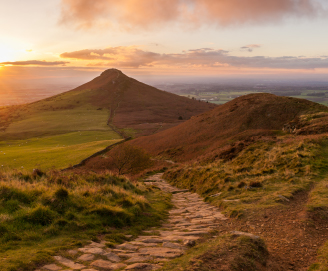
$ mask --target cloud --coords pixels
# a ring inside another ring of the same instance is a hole
[[[260,68],[283,69],[307,69],[328,68],[328,57],[318,57],[314,58],[308,57],[296,57],[290,56],[276,57],[254,56],[250,57],[238,56],[233,56],[227,50],[208,48],[194,49],[174,54],[162,54],[149,51],[145,51],[133,46],[124,46],[93,50],[91,49],[63,53],[60,57],[78,60],[88,60],[93,61],[88,64],[89,67],[104,66],[123,68],[159,67],[174,67],[195,68],[207,67],[220,68],[224,67],[247,68]]]
[[[26,52],[30,52],[29,53],[33,51],[32,49],[27,49]]]
[[[62,10],[60,23],[65,24],[72,24],[79,28],[88,28],[97,27],[103,25],[112,27],[117,25],[126,29],[143,28],[154,28],[169,23],[180,23],[196,27],[204,25],[227,26],[231,25],[264,23],[281,21],[292,16],[297,17],[313,17],[318,16],[323,13],[324,9],[319,0],[161,0],[159,1],[149,0],[62,0],[61,3]]]
[[[32,60],[28,61],[23,61],[5,62],[1,62],[0,65],[2,66],[6,65],[21,66],[31,65],[44,66],[53,66],[64,65],[69,63],[71,62],[60,61],[56,61],[50,62],[43,60],[44,61],[36,60]]]
[[[251,44],[249,45],[248,45],[241,47],[241,50],[246,50],[250,52],[253,52],[253,50],[261,47],[261,45],[257,44]]]

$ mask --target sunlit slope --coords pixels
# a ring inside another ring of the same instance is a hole
[[[120,141],[120,140],[115,132],[101,131],[82,131],[38,138],[32,138],[21,140],[14,140],[0,141],[0,170],[6,170],[12,168],[22,168],[30,170],[34,168],[40,168],[44,169],[55,168],[64,168],[79,163],[80,161],[96,152],[101,150],[108,146]]]

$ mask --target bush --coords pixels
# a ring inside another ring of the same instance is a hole
[[[149,167],[152,163],[150,156],[146,151],[142,149],[128,144],[124,144],[117,147],[112,150],[109,154],[111,158],[111,167],[115,169],[119,174],[123,174],[136,173],[141,171]]]
[[[33,209],[28,213],[25,216],[25,220],[30,223],[33,224],[45,226],[51,224],[55,218],[56,214],[47,207],[41,206],[40,206]]]

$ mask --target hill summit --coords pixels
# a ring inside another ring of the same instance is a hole
[[[30,104],[5,108],[0,108],[0,129],[2,138],[24,138],[47,135],[56,133],[61,134],[69,132],[88,130],[113,130],[119,134],[148,135],[174,126],[194,116],[214,108],[215,105],[193,100],[160,90],[140,82],[127,76],[117,69],[108,69],[92,80],[72,90]]]
[[[109,110],[109,118],[108,122],[121,129],[126,128],[137,130],[139,134],[150,134],[176,125],[189,118],[214,108],[215,105],[193,100],[160,90],[140,82],[127,76],[117,69],[109,69],[91,81],[73,90],[74,91],[80,91],[86,89],[91,89],[90,96],[90,101],[100,108],[104,108]]]

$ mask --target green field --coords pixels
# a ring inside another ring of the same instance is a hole
[[[74,132],[61,135],[57,135],[40,138],[31,138],[24,140],[12,140],[0,141],[0,166],[2,170],[6,170],[9,168],[22,168],[30,170],[34,168],[48,169],[51,168],[64,168],[77,163],[96,152],[121,140],[119,136],[115,132],[109,131],[82,131],[80,132]]]
[[[180,95],[190,98],[194,98],[198,100],[201,99],[207,100],[209,102],[216,104],[223,104],[232,100],[237,97],[249,94],[262,92],[260,91],[256,91],[251,89],[250,90],[236,91],[226,90],[228,91],[214,92],[199,92],[199,95],[190,94]],[[309,100],[315,102],[328,106],[328,96],[319,97],[315,96],[311,96],[311,94],[316,93],[325,93],[328,91],[326,90],[302,90],[300,95],[295,96],[291,96],[291,97]],[[262,91],[265,93],[271,93],[269,92],[271,91],[267,90]],[[280,92],[283,94],[283,91]]]

